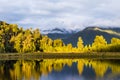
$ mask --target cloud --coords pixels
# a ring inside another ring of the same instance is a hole
[[[120,13],[120,4],[119,6],[120,1],[118,0],[91,0],[93,1],[87,0],[16,0],[0,0],[1,5],[0,6],[0,19],[4,21],[6,21],[10,23],[15,23],[20,25],[18,26],[23,26],[24,28],[28,27],[44,29],[58,27],[64,27],[72,29],[78,28],[82,29],[87,26],[97,25],[112,26],[120,26],[120,19],[119,21],[120,16],[119,11]]]

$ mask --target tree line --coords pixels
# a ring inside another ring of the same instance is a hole
[[[96,36],[92,44],[84,45],[84,43],[82,39],[82,37],[80,37],[78,38],[77,47],[73,47],[71,43],[70,43],[66,45],[64,43],[61,39],[52,40],[52,39],[45,35],[43,35],[41,34],[39,29],[37,29],[33,30],[32,28],[28,29],[23,29],[22,27],[18,27],[18,25],[14,24],[7,24],[6,22],[2,22],[1,20],[0,25],[0,53],[11,53],[15,52],[16,54],[16,52],[21,53],[38,52],[62,52],[60,53],[65,52],[119,52],[120,50],[120,39],[116,38],[112,38],[111,41],[112,42],[108,44],[104,37],[101,35],[96,35]]]

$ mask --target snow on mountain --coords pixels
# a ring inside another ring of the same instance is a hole
[[[79,30],[74,30],[62,28],[53,28],[55,29],[51,29],[41,30],[41,33],[44,34],[55,33],[66,34],[70,33],[68,34],[73,33],[75,33]]]

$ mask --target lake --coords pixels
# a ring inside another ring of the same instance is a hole
[[[120,60],[116,59],[101,59],[103,60],[97,59],[43,59],[39,60],[40,59],[36,60],[1,60],[0,63],[0,80],[120,80]]]

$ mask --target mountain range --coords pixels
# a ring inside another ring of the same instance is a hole
[[[111,39],[111,38],[116,37],[116,38],[120,38],[120,28],[119,27],[111,28],[101,28],[97,26],[90,26],[92,27],[88,27],[82,30],[78,31],[74,31],[70,30],[62,29],[57,28],[50,30],[49,31],[46,35],[49,35],[47,36],[53,39],[53,40],[56,39],[61,38],[65,44],[72,43],[73,46],[76,46],[77,45],[78,37],[82,37],[83,41],[84,41],[84,45],[88,44],[92,44],[92,42],[93,42],[96,35],[103,35],[107,42],[110,43]],[[47,33],[47,30],[46,31]]]
[[[42,31],[41,30],[42,34],[44,34],[53,39],[53,40],[56,39],[60,38],[61,39],[65,39],[78,32],[76,31],[78,30],[72,30],[68,29],[70,30],[63,28],[53,28],[55,29],[43,30]]]

